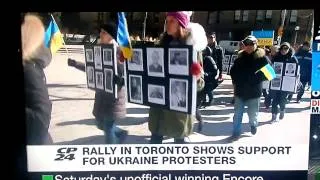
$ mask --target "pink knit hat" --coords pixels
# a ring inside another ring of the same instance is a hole
[[[169,12],[168,11],[167,16],[173,16],[176,20],[177,18],[177,20],[182,27],[185,28],[187,27],[190,21],[190,18],[191,14],[185,11],[178,11],[176,12]]]

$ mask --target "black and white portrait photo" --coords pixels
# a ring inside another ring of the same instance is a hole
[[[229,65],[227,65],[223,64],[222,67],[222,71],[225,73],[229,72],[228,71]]]
[[[95,88],[95,83],[94,68],[92,66],[88,66],[86,67],[87,75],[88,87],[91,88]]]
[[[142,76],[133,75],[129,75],[129,89],[130,101],[133,102],[143,104],[143,100],[142,85]]]
[[[232,55],[231,57],[230,64],[234,64],[234,62],[237,58],[239,56],[235,55]]]
[[[189,54],[188,49],[184,48],[169,48],[169,72],[170,74],[185,75],[189,75],[189,58],[188,60]]]
[[[151,84],[148,84],[148,101],[152,103],[165,105],[165,87],[163,86]]]
[[[113,60],[112,55],[112,49],[104,48],[103,48],[103,63],[104,65],[108,65],[112,66],[112,58]]]
[[[169,96],[170,102],[170,109],[175,110],[186,112],[187,112],[188,102],[188,82],[187,80],[175,79],[170,79],[170,98]]]
[[[225,55],[223,61],[223,65],[229,65],[230,57],[230,55]]]
[[[278,62],[274,62],[274,66],[275,74],[278,75],[282,75],[283,63]]]
[[[113,71],[114,70],[110,69],[105,68],[104,70],[105,78],[105,91],[111,93],[113,93]]]
[[[151,76],[160,77],[164,77],[164,52],[163,48],[147,48],[147,57],[148,75]]]
[[[271,83],[271,89],[274,90],[280,90],[281,86],[282,76],[278,76],[272,80]]]
[[[295,76],[296,72],[296,64],[294,63],[286,63],[285,76]]]
[[[96,88],[99,89],[104,90],[103,81],[103,73],[101,72],[96,72]]]
[[[128,63],[128,69],[132,71],[143,71],[143,53],[142,49],[133,49],[133,52],[132,59],[127,61]]]
[[[101,51],[101,47],[99,46],[94,46],[94,55],[95,69],[103,70],[102,69],[102,62]]]
[[[87,49],[85,50],[86,60],[88,62],[94,62],[93,59],[93,50],[91,49]]]

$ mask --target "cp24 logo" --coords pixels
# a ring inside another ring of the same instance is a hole
[[[53,160],[57,161],[70,160],[70,161],[75,159],[75,154],[74,154],[77,150],[77,148],[67,148],[63,147],[65,148],[59,148],[57,151],[56,158]]]

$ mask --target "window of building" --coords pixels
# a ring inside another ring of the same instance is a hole
[[[263,21],[264,19],[264,10],[257,10],[257,14],[256,19],[258,21]]]
[[[290,19],[290,23],[296,23],[297,21],[297,10],[291,10]]]
[[[248,22],[249,12],[249,10],[244,10],[243,13],[242,21],[244,22]]]
[[[266,19],[272,19],[272,10],[266,10]]]
[[[216,22],[217,12],[209,12],[208,15],[208,22],[206,23],[210,24],[214,24]]]
[[[236,10],[234,13],[234,23],[238,23],[240,21],[241,17],[241,10]]]
[[[143,13],[139,12],[133,12],[133,21],[143,21],[143,17],[144,19]]]

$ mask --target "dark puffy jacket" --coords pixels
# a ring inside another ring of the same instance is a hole
[[[265,52],[262,48],[257,48],[252,54],[248,54],[244,51],[240,51],[238,57],[231,68],[230,73],[233,83],[235,92],[235,96],[246,100],[248,99],[257,98],[261,96],[262,90],[262,81],[267,80],[263,74],[259,69],[268,64],[268,62],[265,56]]]
[[[211,56],[205,56],[203,59],[203,66],[205,74],[204,75],[205,85],[204,90],[207,91],[211,91],[218,86],[218,73],[219,71],[217,66],[215,62]]]
[[[43,51],[38,51],[42,53],[37,55],[37,58],[24,62],[24,77],[25,105],[26,118],[27,136],[27,145],[37,145],[52,144],[52,139],[48,132],[49,127],[51,118],[52,104],[49,98],[45,74],[43,70],[51,61],[51,54],[49,49],[43,49]]]
[[[312,63],[312,53],[309,51],[303,50],[301,47],[298,52],[295,55],[298,60],[300,67],[300,80],[306,82],[311,81],[311,77]]]

